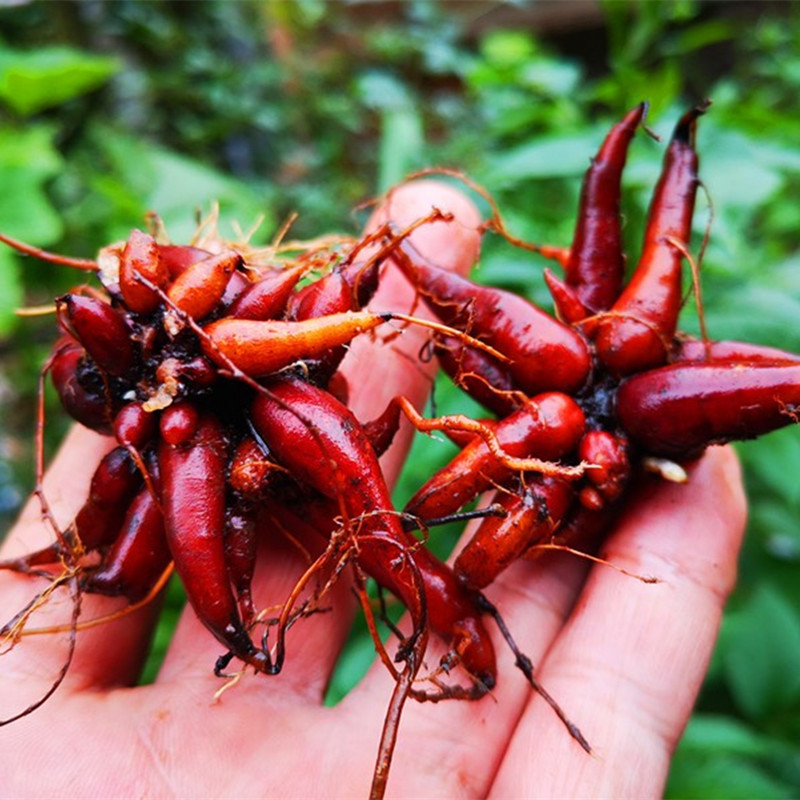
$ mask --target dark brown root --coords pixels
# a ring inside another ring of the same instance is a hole
[[[515,657],[515,664],[526,678],[531,686],[550,706],[564,725],[569,733],[587,753],[592,754],[592,748],[579,729],[569,718],[557,702],[545,689],[539,681],[535,678],[533,665],[529,657],[522,653],[496,607],[481,593],[479,597],[479,606],[481,610],[489,615],[495,622],[502,635]]]
[[[69,634],[67,655],[56,678],[45,693],[22,711],[10,717],[0,720],[0,727],[7,725],[25,717],[39,708],[57,691],[69,671],[74,655],[77,637],[77,627],[80,614],[82,595],[82,591],[77,576],[73,575],[69,580],[70,592],[73,606]]]

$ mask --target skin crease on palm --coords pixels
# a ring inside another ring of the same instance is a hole
[[[662,793],[672,753],[684,728],[707,667],[725,601],[733,585],[745,517],[745,504],[737,460],[729,448],[712,448],[690,468],[689,484],[678,486],[651,478],[639,486],[603,549],[603,557],[633,573],[660,579],[652,585],[562,553],[513,565],[487,590],[523,651],[535,661],[538,677],[593,746],[593,755],[585,754],[545,703],[528,686],[499,635],[494,636],[500,665],[497,688],[480,702],[406,703],[388,784],[388,797],[653,797]],[[289,632],[287,661],[280,676],[247,675],[215,702],[221,682],[212,672],[221,648],[187,608],[154,685],[135,686],[158,613],[157,604],[78,634],[75,657],[63,685],[40,709],[2,730],[0,784],[6,797],[367,797],[392,679],[379,663],[335,709],[321,706],[324,690],[357,608],[346,572],[329,597],[333,610],[302,621]],[[413,362],[425,333],[411,328],[385,346],[365,335],[354,344],[345,364],[355,412],[362,420],[374,417],[394,394],[405,393],[421,409],[430,382],[424,371]],[[437,207],[454,212],[455,222],[426,225],[414,234],[414,245],[430,258],[466,273],[479,251],[478,216],[470,202],[450,187],[430,181],[407,185],[389,197],[389,215],[402,225]],[[15,714],[46,692],[66,657],[65,634],[31,637],[1,658],[0,715]],[[75,427],[52,464],[45,482],[46,494],[62,524],[68,522],[82,503],[92,472],[110,443],[93,432]],[[254,593],[261,606],[283,601],[305,564],[296,547],[271,536],[261,552]],[[51,539],[33,499],[5,541],[2,557],[28,553]],[[0,573],[0,607],[6,620],[24,605],[40,585],[22,575]],[[408,311],[414,293],[391,269],[370,309]],[[395,481],[412,433],[407,425],[382,461],[389,481]],[[37,624],[69,621],[72,606],[66,596],[48,604]],[[85,595],[81,613],[86,620],[120,607],[120,601]]]

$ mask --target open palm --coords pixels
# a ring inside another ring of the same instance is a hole
[[[724,602],[733,585],[745,511],[737,460],[727,448],[713,448],[691,468],[688,486],[667,485],[653,478],[638,487],[603,549],[603,557],[631,572],[661,579],[648,585],[606,567],[559,555],[513,565],[487,590],[523,650],[535,660],[537,676],[593,745],[588,756],[521,676],[498,635],[499,681],[491,695],[478,702],[406,705],[387,793],[396,797],[474,797],[655,796],[662,792],[671,756],[686,723],[709,660]],[[335,708],[322,707],[325,689],[357,608],[346,578],[331,590],[332,613],[312,616],[288,632],[288,658],[280,676],[247,675],[215,701],[220,682],[212,670],[221,648],[187,608],[154,685],[136,686],[158,614],[157,604],[78,634],[75,656],[62,686],[41,708],[4,729],[0,773],[5,797],[367,797],[385,710],[393,687],[391,677],[380,664]],[[369,357],[375,342],[356,341],[346,362],[352,406],[360,418],[373,418],[394,394],[406,394],[420,405],[429,383],[404,354],[417,354],[423,334],[409,329],[377,358]],[[417,248],[452,269],[467,270],[480,243],[473,209],[454,191],[430,182],[407,187],[393,199],[392,218],[401,223],[423,215],[434,205],[455,211],[456,221],[425,226],[414,234]],[[28,637],[1,659],[0,716],[10,717],[46,692],[65,661],[64,635]],[[72,431],[47,475],[45,490],[59,520],[68,522],[81,504],[95,466],[110,445],[109,440],[77,427]],[[261,604],[282,602],[305,565],[297,546],[271,539],[262,546],[254,592]],[[30,552],[49,540],[34,500],[5,541],[2,557]],[[25,605],[38,587],[28,576],[0,574],[0,609],[5,620]],[[408,309],[411,290],[398,275],[388,273],[372,308]],[[382,463],[391,482],[405,459],[410,431],[404,429]],[[82,604],[83,618],[97,617],[121,605],[118,600],[87,595]],[[49,622],[69,622],[69,600],[54,599],[45,611]]]

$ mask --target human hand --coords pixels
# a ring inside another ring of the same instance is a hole
[[[565,555],[512,566],[487,590],[521,647],[538,664],[537,676],[591,743],[595,754],[587,756],[513,667],[513,658],[498,638],[499,680],[492,697],[480,701],[406,705],[389,782],[389,796],[652,796],[661,793],[672,751],[686,722],[708,662],[724,600],[732,586],[745,508],[735,459],[729,450],[714,448],[694,466],[687,486],[664,485],[653,479],[639,489],[604,546],[603,557],[633,573],[658,576],[662,583],[648,586],[603,566],[591,567]],[[304,619],[289,632],[287,665],[279,676],[247,675],[217,702],[212,698],[221,685],[211,670],[221,648],[187,608],[154,685],[134,688],[157,616],[155,604],[78,635],[75,656],[62,686],[41,708],[6,729],[0,767],[7,796],[238,796],[367,796],[392,679],[379,664],[336,709],[321,707],[327,682],[356,610],[346,578],[331,590],[332,612]],[[402,353],[417,355],[419,333],[409,330],[376,360],[365,337],[355,343],[348,363],[353,407],[360,418],[372,418],[394,394],[403,393],[420,402],[428,384]],[[450,268],[467,269],[479,247],[474,211],[450,191],[430,186],[396,195],[390,213],[399,223],[425,214],[433,203],[454,209],[458,223],[424,226],[414,240],[418,248],[439,261],[446,252]],[[5,718],[45,694],[65,660],[65,635],[30,637],[1,659],[0,710]],[[80,505],[96,463],[109,446],[107,440],[83,429],[74,429],[49,472],[44,489],[61,522],[69,521]],[[254,592],[262,605],[283,600],[306,564],[295,546],[271,539],[262,547]],[[31,552],[49,537],[34,501],[7,538],[1,557]],[[0,607],[7,619],[26,604],[33,592],[32,579],[6,572],[0,576]],[[395,276],[388,276],[372,308],[408,308],[408,287]],[[83,618],[92,619],[120,606],[119,600],[87,595],[83,600]],[[400,469],[409,437],[405,430],[384,460],[391,481]],[[72,611],[68,599],[52,600],[45,610],[48,623],[68,622]]]

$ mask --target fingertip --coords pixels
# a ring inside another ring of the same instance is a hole
[[[702,482],[705,500],[711,505],[717,506],[731,518],[731,525],[745,526],[747,512],[747,504],[740,461],[733,447],[728,445],[710,447],[691,473],[693,479],[698,483]]]
[[[425,219],[435,208],[449,216],[447,220],[423,221],[408,237],[420,255],[442,268],[466,274],[479,257],[483,222],[477,207],[463,192],[443,181],[425,178],[404,183],[389,191],[366,225],[368,234],[390,220],[399,231]],[[349,353],[341,367],[351,389],[349,405],[359,419],[367,420],[381,412],[395,395],[404,395],[418,408],[422,406],[433,382],[435,364],[421,362],[418,356],[428,337],[427,329],[411,324],[398,330],[401,335],[389,336],[383,345],[371,338],[359,337],[351,343]],[[400,312],[430,319],[432,314],[419,301],[415,289],[389,256],[387,266],[381,274],[378,290],[369,305],[372,312]],[[399,473],[413,433],[410,425],[403,422],[394,442],[381,461],[388,485],[392,485]],[[374,246],[364,254],[374,253]]]
[[[595,565],[564,629],[556,640],[540,670],[540,678],[587,735],[598,758],[588,759],[564,737],[551,739],[544,768],[535,776],[537,793],[546,796],[579,796],[588,789],[601,796],[646,796],[663,787],[674,746],[683,731],[707,669],[719,626],[723,606],[735,582],[737,557],[745,522],[745,504],[738,461],[731,447],[714,447],[687,468],[689,480],[680,485],[652,477],[635,491],[600,553],[609,565]],[[516,759],[529,758],[555,722],[536,713],[544,704],[535,698],[522,718],[494,787],[499,797],[520,794],[520,777],[513,768]],[[623,567],[627,576],[609,567]],[[648,765],[633,770],[630,765]]]
[[[480,254],[482,218],[478,208],[466,194],[455,187],[441,180],[426,178],[403,183],[390,191],[367,225],[368,230],[390,220],[402,229],[436,209],[453,217],[449,220],[439,220],[424,224],[411,234],[410,241],[420,254],[429,259],[442,268],[465,274],[478,259]]]

